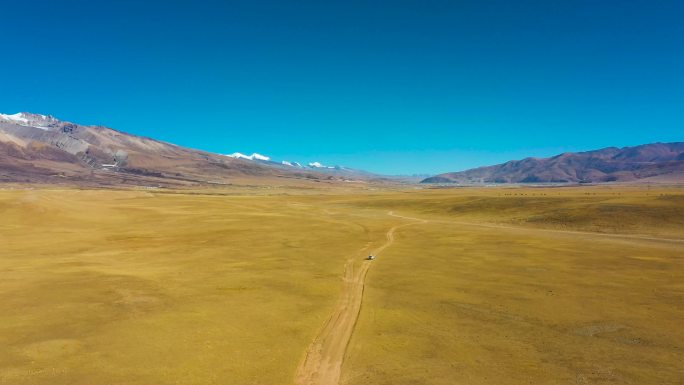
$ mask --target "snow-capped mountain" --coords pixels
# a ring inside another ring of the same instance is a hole
[[[311,162],[304,166],[298,162],[282,161],[281,164],[288,166],[299,168],[304,168],[325,169],[339,169],[344,167],[336,166],[326,166],[322,164],[319,162]]]
[[[249,155],[238,152],[224,155],[187,148],[149,138],[129,134],[98,125],[83,125],[59,120],[49,115],[20,112],[12,114],[0,114],[0,181],[25,182],[49,182],[57,180],[73,183],[112,185],[124,184],[159,185],[175,186],[179,185],[230,184],[237,180],[249,180],[251,184],[276,178],[287,181],[342,181],[375,179],[379,176],[361,171],[337,166],[326,166],[317,161],[306,165],[292,161],[274,161],[271,157],[256,153]]]
[[[3,121],[21,126],[39,128],[43,130],[49,130],[55,127],[59,121],[53,117],[44,115],[21,112],[14,114],[0,114],[0,120]]]
[[[225,155],[228,157],[242,159],[250,160],[267,161],[271,161],[270,157],[262,155],[257,153],[253,153],[252,155],[246,155],[238,152],[234,152],[236,153]]]
[[[307,164],[309,165],[308,166],[312,168],[318,168],[333,169],[337,167],[332,166],[326,166],[322,164],[319,162],[311,162]]]
[[[283,169],[297,171],[295,170],[318,172],[347,180],[372,179],[382,177],[378,175],[365,171],[337,165],[333,166],[326,165],[317,161],[304,164],[299,162],[286,160],[276,161],[269,157],[255,153],[249,156],[237,152],[227,156],[236,158],[255,161],[260,163],[264,163],[277,166]]]
[[[270,183],[276,178],[280,181],[329,181],[331,176],[312,169],[302,170],[292,168],[270,161],[269,157],[258,154],[247,155],[235,153],[227,156],[183,147],[145,137],[138,136],[96,125],[82,125],[56,119],[51,116],[21,112],[10,114],[0,114],[0,182],[31,182],[50,183],[54,182],[93,185],[138,185],[175,186],[220,185],[247,182],[251,184]]]
[[[238,152],[233,152],[235,153],[225,155],[225,156],[233,158],[274,163],[289,167],[304,169],[344,169],[344,167],[338,166],[327,166],[319,162],[310,162],[305,166],[298,162],[293,161],[283,160],[279,162],[274,161],[271,157],[255,153],[248,155]]]
[[[290,161],[283,160],[282,162],[281,160],[281,164],[286,166],[298,168],[305,168],[303,165],[298,162]]]

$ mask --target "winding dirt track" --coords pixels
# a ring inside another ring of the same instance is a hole
[[[360,267],[355,268],[355,262],[358,262],[358,258],[351,258],[346,262],[342,291],[332,313],[308,349],[304,358],[297,370],[294,385],[338,385],[345,353],[359,315],[362,302],[366,274],[372,265],[372,261],[363,261]],[[397,215],[390,211],[388,215],[398,218],[415,221],[394,226],[387,231],[385,243],[371,253],[376,256],[394,243],[394,232],[399,228],[419,223],[437,222],[490,228],[495,229],[501,229],[587,235],[610,238],[618,238],[642,241],[683,242],[679,239],[673,239],[634,235],[618,234],[607,234],[565,230],[527,228],[512,226],[441,220],[433,220]]]
[[[351,258],[346,263],[342,291],[332,313],[317,336],[308,349],[305,357],[297,370],[294,384],[299,385],[338,385],[344,356],[358,318],[363,298],[364,284],[366,275],[373,261],[363,261],[360,267],[355,268],[355,262],[358,263],[358,258]],[[406,223],[391,227],[386,234],[386,242],[371,253],[376,256],[394,243],[394,232],[399,228],[414,224]],[[407,219],[414,219],[406,217],[401,217]],[[392,212],[388,214],[394,216]]]
[[[363,261],[360,267],[354,268],[359,258],[350,258],[345,265],[342,291],[333,311],[321,330],[309,347],[305,357],[297,370],[295,378],[295,385],[338,385],[345,353],[356,324],[363,299],[363,291],[366,274],[372,265],[372,261]],[[394,243],[394,232],[399,228],[419,223],[436,222],[457,224],[459,225],[523,231],[538,231],[556,233],[584,235],[642,241],[680,242],[684,240],[635,235],[619,234],[606,234],[567,230],[527,228],[514,226],[441,220],[431,220],[397,215],[390,211],[388,215],[398,218],[415,221],[394,226],[387,231],[387,241],[381,246],[374,250],[372,254],[376,256]]]

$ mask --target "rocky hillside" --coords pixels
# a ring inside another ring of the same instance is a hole
[[[114,185],[119,184],[170,185],[225,184],[241,181],[267,178],[315,180],[331,180],[331,176],[309,171],[292,170],[182,147],[149,138],[132,135],[101,126],[86,126],[58,120],[50,116],[27,113],[19,113],[11,115],[0,114],[0,182],[49,182],[64,181],[91,184]]]
[[[631,181],[648,178],[657,178],[661,181],[684,179],[684,141],[674,143],[658,143],[622,148],[611,147],[593,151],[560,154],[550,158],[528,158],[510,161],[502,164],[437,175],[423,180],[422,183],[458,183],[462,184],[477,183],[586,183],[622,181]]]

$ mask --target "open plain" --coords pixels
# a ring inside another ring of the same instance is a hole
[[[683,384],[684,377],[684,188],[611,185],[607,186],[420,189],[408,188],[256,188],[191,191],[169,190],[0,189],[0,385],[47,384]],[[363,260],[370,252],[378,256],[373,262]]]

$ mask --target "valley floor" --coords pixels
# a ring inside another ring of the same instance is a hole
[[[241,190],[175,191],[44,189],[0,190],[0,384],[495,384],[684,384],[684,284],[684,188],[639,186],[591,186],[572,188],[498,188],[426,190]],[[378,255],[376,261],[363,261],[370,252]]]

